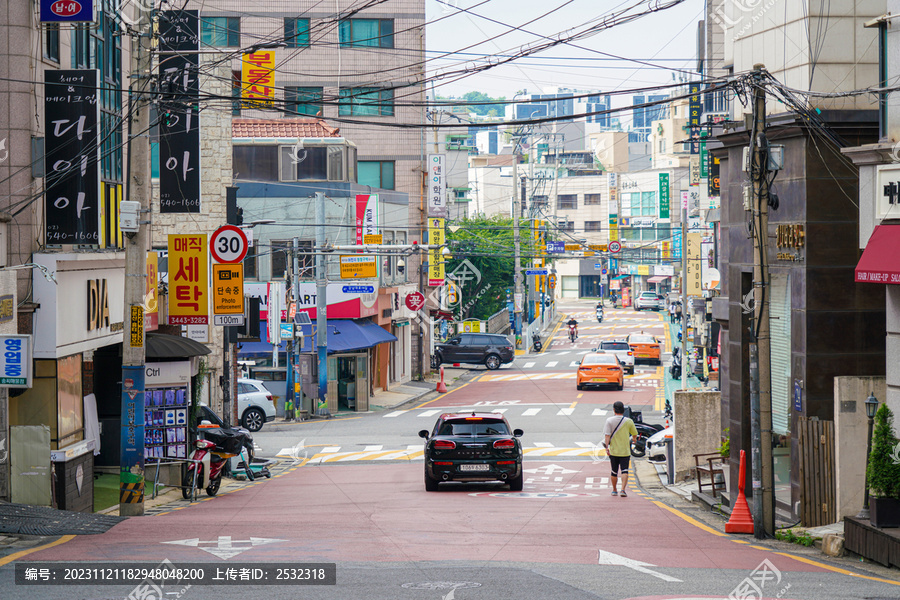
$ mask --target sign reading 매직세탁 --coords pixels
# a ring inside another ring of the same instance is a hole
[[[32,356],[33,348],[31,335],[7,334],[9,335],[0,335],[0,387],[11,388],[32,388]]]

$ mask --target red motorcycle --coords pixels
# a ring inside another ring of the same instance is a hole
[[[569,339],[573,344],[577,337],[577,325],[573,324],[568,324],[569,330],[568,328]]]
[[[184,498],[193,500],[200,489],[205,489],[208,496],[215,496],[219,490],[223,473],[228,460],[236,456],[241,456],[248,480],[254,480],[254,474],[250,467],[252,456],[253,443],[250,434],[241,430],[220,427],[216,425],[208,425],[204,423],[198,426],[204,437],[195,441],[195,449],[183,473],[182,482],[182,493]]]

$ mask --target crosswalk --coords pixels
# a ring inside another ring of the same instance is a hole
[[[524,381],[558,380],[562,379],[569,380],[576,380],[576,372],[574,368],[578,366],[576,362],[572,369],[566,371],[526,372],[516,371],[512,372],[508,371],[503,372],[499,371],[491,372],[478,377],[475,381],[480,382],[501,382]],[[658,387],[662,377],[654,372],[638,372],[634,375],[625,375],[625,388],[631,388]]]
[[[349,450],[339,446],[324,447],[316,450],[312,457],[307,460],[305,464],[329,464],[362,461],[403,461],[410,462],[423,460],[423,443],[408,445],[404,448],[400,447],[386,449],[379,445],[369,445],[360,450]],[[577,441],[567,446],[557,446],[548,442],[537,442],[522,449],[524,457],[588,458],[596,460],[602,459],[607,455],[605,449],[594,441]],[[295,458],[295,456],[278,454],[283,458]]]
[[[573,405],[565,406],[550,403],[540,406],[525,404],[495,404],[489,401],[484,401],[472,406],[462,407],[450,407],[442,409],[407,409],[395,410],[382,415],[382,418],[395,418],[408,415],[412,417],[423,418],[433,418],[442,413],[474,410],[480,412],[501,413],[509,419],[517,419],[542,415],[572,417],[578,410],[578,416],[605,417],[612,413],[607,409],[595,408],[591,405],[573,403]]]

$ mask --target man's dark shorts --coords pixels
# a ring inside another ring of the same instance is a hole
[[[630,456],[619,457],[610,455],[611,471],[611,476],[617,477],[620,474],[627,474],[629,470]]]

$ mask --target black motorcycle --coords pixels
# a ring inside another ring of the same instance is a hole
[[[539,335],[535,333],[532,338],[533,347],[536,352],[540,352],[542,349],[542,342]]]
[[[672,356],[672,362],[669,368],[669,371],[672,378],[677,380],[681,378],[682,370],[682,363],[680,355],[680,349],[677,347],[673,349]]]
[[[643,424],[641,411],[633,411],[630,407],[626,407],[625,416],[632,419],[638,432],[637,439],[630,442],[630,446],[631,456],[639,458],[645,456],[646,450],[646,442],[650,437],[663,429],[664,425],[654,424]]]

